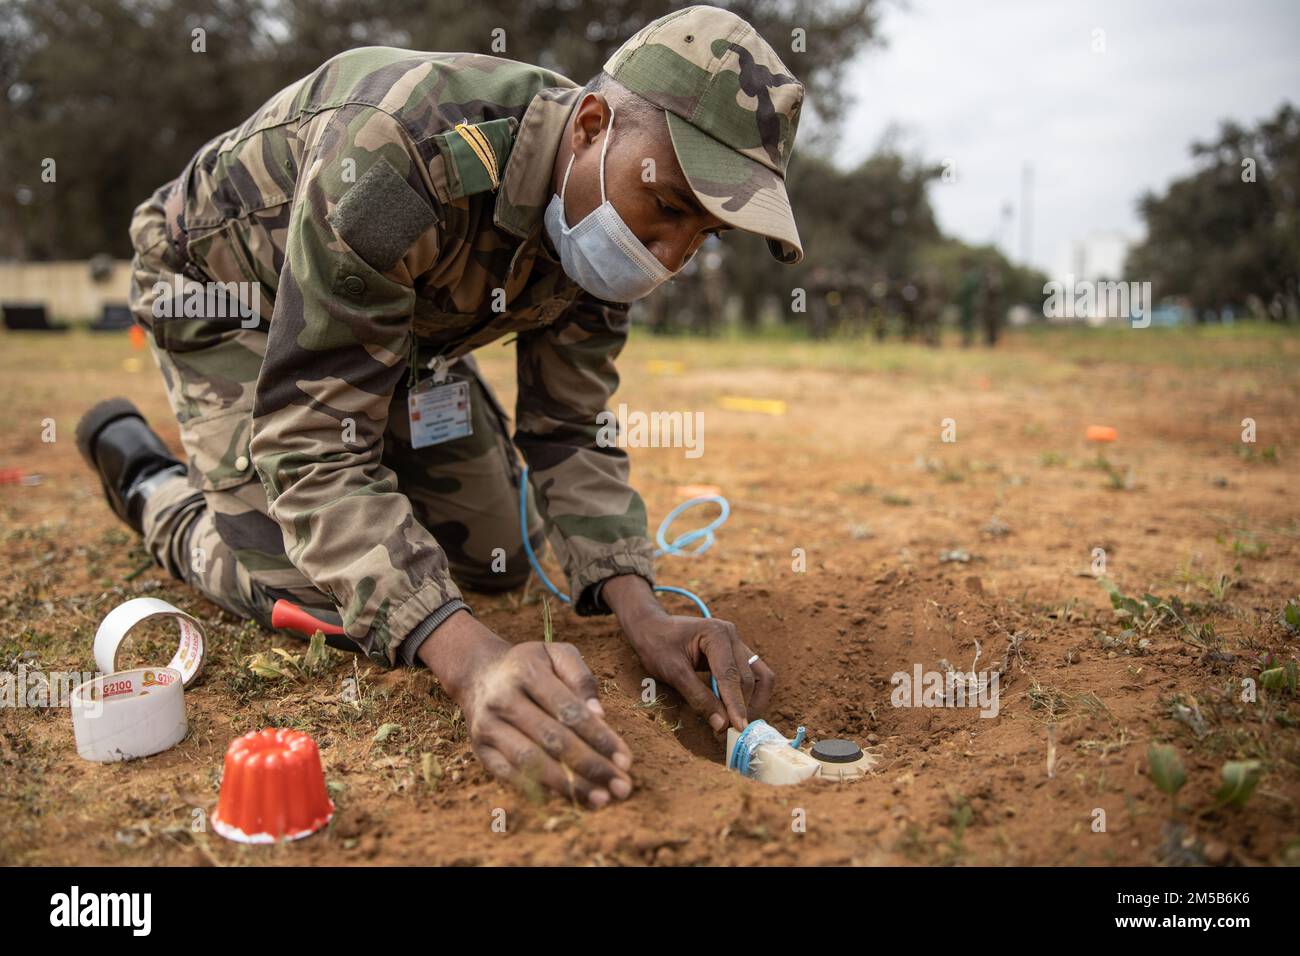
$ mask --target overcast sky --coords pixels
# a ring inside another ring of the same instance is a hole
[[[943,231],[976,243],[1005,238],[1004,251],[1021,261],[1020,190],[1022,165],[1028,160],[1033,170],[1031,263],[1054,274],[1065,270],[1070,241],[1106,234],[1143,235],[1135,200],[1148,188],[1158,189],[1192,169],[1188,144],[1213,137],[1223,117],[1249,124],[1270,114],[1286,99],[1300,104],[1300,0],[1094,0],[907,0],[907,6],[887,5],[880,25],[888,47],[872,49],[847,71],[858,96],[836,158],[851,166],[871,153],[890,124],[902,127],[904,147],[934,162],[953,160],[956,183],[935,183],[930,193]],[[1092,52],[1096,29],[1104,30],[1105,52]],[[1015,211],[1003,234],[1001,209],[1008,201]]]

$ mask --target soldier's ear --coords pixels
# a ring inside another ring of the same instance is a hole
[[[608,125],[611,112],[608,102],[602,93],[589,92],[582,98],[575,112],[573,127],[571,131],[571,146],[576,155],[591,145]]]

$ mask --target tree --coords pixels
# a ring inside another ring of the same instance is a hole
[[[1126,270],[1134,279],[1151,281],[1156,296],[1187,295],[1199,320],[1226,307],[1249,306],[1275,320],[1300,321],[1300,222],[1296,219],[1300,197],[1300,111],[1285,103],[1275,116],[1248,130],[1233,122],[1223,122],[1217,142],[1193,144],[1191,152],[1199,168],[1190,176],[1174,181],[1162,196],[1147,192],[1138,203],[1148,231],[1145,241],[1131,252]]]
[[[126,230],[133,208],[180,170],[202,143],[239,123],[275,92],[342,50],[367,45],[390,45],[432,50],[494,52],[493,43],[505,45],[496,55],[554,68],[580,83],[590,79],[619,44],[647,22],[681,5],[655,0],[524,0],[466,3],[460,0],[147,0],[0,0],[0,139],[0,255],[28,258],[82,258],[105,251],[122,257],[130,253]],[[719,3],[754,23],[809,89],[799,148],[832,137],[851,97],[842,82],[843,70],[858,50],[875,40],[878,0],[725,0]],[[47,158],[55,160],[56,182],[41,180]],[[195,50],[195,30],[203,30],[203,52]]]
[[[193,0],[187,3],[42,0],[36,2],[7,2],[0,6],[0,33],[9,49],[0,74],[7,95],[0,99],[0,229],[9,246],[0,253],[30,258],[82,258],[105,250],[122,256],[130,249],[125,231],[134,207],[177,172],[204,141],[237,123],[276,88],[270,67],[274,42],[258,28],[264,10],[259,0]],[[195,52],[194,29],[201,29],[205,52]]]

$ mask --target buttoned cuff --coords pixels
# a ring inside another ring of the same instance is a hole
[[[408,666],[419,666],[417,653],[421,646],[437,627],[458,611],[465,610],[474,613],[461,598],[454,598],[443,605],[430,615],[404,638],[398,649],[398,659]]]

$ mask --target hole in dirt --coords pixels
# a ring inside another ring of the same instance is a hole
[[[684,702],[679,702],[680,725],[675,732],[678,742],[688,751],[697,757],[714,762],[721,762],[725,743],[725,737],[715,737],[711,729],[705,721],[691,710]]]
[[[824,738],[850,739],[864,746],[868,719],[865,706],[856,703],[818,699],[814,688],[802,676],[796,664],[783,671],[793,688],[785,695],[780,687],[763,716],[767,723],[788,738],[793,738],[798,726],[805,726],[809,741]],[[662,692],[666,696],[665,720],[680,724],[673,733],[679,743],[694,756],[715,763],[722,761],[726,744],[726,732],[715,736],[706,721],[695,712],[675,690],[666,686]],[[790,701],[807,701],[804,710],[790,709]],[[707,674],[699,673],[700,680],[707,680]]]
[[[712,762],[721,762],[725,745],[725,733],[720,737],[716,737],[705,720],[695,712],[679,693],[670,687],[664,686],[660,692],[664,697],[662,718],[670,725],[677,724],[673,734],[680,745],[694,756]]]
[[[720,735],[714,735],[706,721],[692,710],[677,693],[668,692],[668,706],[675,708],[665,715],[670,720],[681,724],[673,733],[682,747],[695,756],[716,763],[722,762],[726,741],[726,730]],[[836,711],[836,715],[821,721],[813,721],[819,728],[818,737],[851,737],[857,740],[856,728],[858,724],[842,718]],[[781,710],[769,707],[764,719],[777,730],[793,738],[796,726],[800,723]],[[812,734],[812,726],[807,726],[807,733]]]

